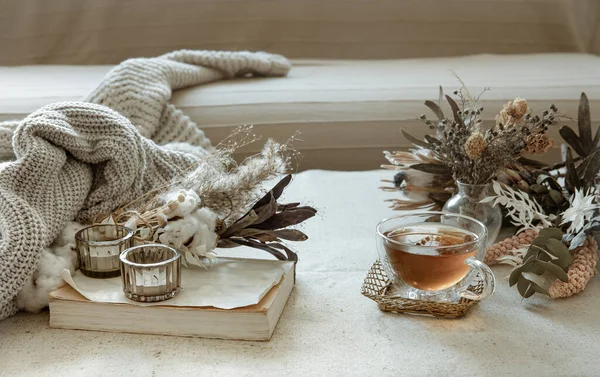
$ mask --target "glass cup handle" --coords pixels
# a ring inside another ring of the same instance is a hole
[[[487,265],[480,261],[475,259],[470,258],[465,261],[471,268],[471,273],[468,275],[474,277],[479,275],[483,289],[482,293],[478,293],[465,289],[459,292],[460,296],[467,299],[479,301],[483,300],[491,295],[495,292],[495,277],[491,269]]]

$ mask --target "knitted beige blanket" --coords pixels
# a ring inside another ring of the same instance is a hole
[[[53,104],[40,109],[21,121],[0,123],[0,156],[14,158],[0,165],[0,320],[17,312],[15,298],[38,267],[40,253],[50,245],[67,222],[74,219],[89,223],[99,215],[108,213],[157,186],[166,183],[210,152],[211,144],[197,125],[169,102],[172,90],[243,75],[279,76],[286,75],[291,66],[284,57],[263,53],[196,51],[178,51],[158,57],[127,60],[110,71],[96,90],[87,97],[86,102],[70,102]],[[183,152],[167,145],[174,142],[184,142],[197,147]]]

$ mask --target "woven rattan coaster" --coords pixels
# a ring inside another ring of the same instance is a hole
[[[454,303],[442,303],[414,300],[400,297],[395,294],[395,288],[390,282],[379,260],[372,265],[365,279],[361,289],[362,294],[376,302],[382,311],[390,312],[431,315],[440,318],[456,318],[464,316],[470,307],[477,304],[479,302],[463,298],[458,302]],[[483,284],[469,286],[469,290],[475,293],[479,293],[483,292]]]

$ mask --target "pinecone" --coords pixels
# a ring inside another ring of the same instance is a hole
[[[574,251],[574,259],[568,270],[568,282],[557,280],[552,283],[548,290],[550,297],[554,299],[559,298],[564,298],[569,297],[584,290],[590,279],[597,273],[595,268],[598,260],[598,247],[596,241],[589,237],[585,244]]]
[[[487,248],[484,263],[488,265],[496,264],[496,260],[500,257],[508,255],[510,251],[517,249],[524,245],[530,245],[537,236],[539,231],[533,229],[529,229],[519,234],[496,243]]]

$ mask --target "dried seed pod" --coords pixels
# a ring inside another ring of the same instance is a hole
[[[522,180],[521,180],[517,183],[517,187],[521,190],[526,192],[528,191],[530,187],[528,183],[526,181]]]
[[[537,194],[543,194],[548,193],[548,189],[544,186],[542,185],[534,184],[530,186],[530,189]]]
[[[515,171],[511,169],[505,169],[506,174],[515,182],[522,180],[521,176]]]
[[[559,206],[565,202],[565,199],[562,193],[556,190],[549,190],[549,195],[552,200],[555,204]]]

